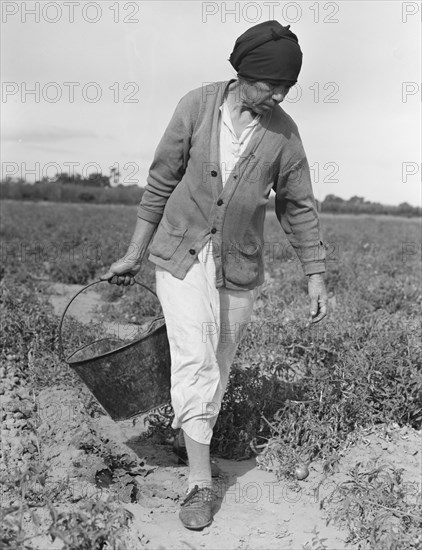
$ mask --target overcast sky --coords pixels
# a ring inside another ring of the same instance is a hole
[[[78,173],[91,173],[98,167],[108,175],[112,165],[119,168],[122,183],[144,185],[154,151],[180,96],[206,82],[233,78],[235,73],[228,61],[236,38],[249,27],[269,19],[276,19],[297,34],[304,56],[299,82],[282,105],[298,125],[312,170],[315,196],[321,200],[330,193],[346,198],[356,195],[387,204],[421,204],[420,126],[421,90],[420,83],[421,11],[419,2],[374,1],[302,2],[202,2],[198,1],[80,2],[2,2],[2,176],[22,176],[31,181],[44,175],[53,177],[57,169],[68,172],[71,164]]]

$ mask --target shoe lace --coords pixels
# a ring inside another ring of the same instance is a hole
[[[181,505],[183,506],[190,502],[192,504],[200,502],[207,502],[212,501],[213,494],[211,489],[209,487],[205,487],[200,489],[198,485],[195,485],[194,487],[187,496]]]

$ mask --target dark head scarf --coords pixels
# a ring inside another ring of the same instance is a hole
[[[237,39],[229,60],[239,76],[255,81],[287,81],[292,85],[296,83],[302,64],[302,54],[296,35],[289,30],[290,25],[284,27],[275,20],[264,22],[250,28]]]

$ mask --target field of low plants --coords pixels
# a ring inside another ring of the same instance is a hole
[[[368,429],[393,426],[422,430],[421,258],[421,227],[420,220],[377,216],[321,215],[323,237],[327,245],[327,287],[329,294],[329,315],[320,325],[309,325],[307,283],[298,261],[283,235],[273,212],[268,213],[264,251],[267,273],[247,334],[237,354],[212,444],[213,455],[238,460],[256,455],[259,466],[294,484],[296,465],[323,461],[325,476],[334,474],[343,455]],[[86,496],[70,499],[67,488],[47,483],[55,458],[49,454],[47,438],[57,434],[46,421],[45,402],[50,387],[72,388],[84,404],[73,417],[72,437],[78,439],[82,463],[100,461],[113,477],[125,472],[126,489],[133,503],[138,486],[127,471],[142,472],[142,465],[133,457],[122,456],[96,433],[93,425],[86,434],[79,434],[77,425],[104,413],[79,380],[58,356],[57,318],[48,299],[49,285],[55,283],[84,285],[94,280],[124,252],[136,219],[136,206],[38,203],[3,201],[1,221],[1,353],[3,442],[1,474],[3,489],[2,526],[0,548],[32,548],[34,525],[43,524],[49,541],[60,539],[65,550],[80,549],[132,548],[123,535],[131,517],[114,502],[94,501]],[[422,518],[420,489],[408,499],[401,470],[381,463],[351,468],[348,481],[338,485],[332,495],[321,501],[331,519],[347,526],[350,543],[377,550],[418,549]],[[156,303],[144,293],[105,284],[97,285],[105,303],[100,314],[114,323],[138,322],[158,311]],[[65,331],[67,349],[73,349],[97,336],[97,329],[72,322]],[[165,407],[149,415],[149,436],[170,437],[171,408]],[[138,279],[154,287],[154,267],[147,261]]]

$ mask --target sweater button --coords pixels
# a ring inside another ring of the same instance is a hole
[[[210,172],[210,173],[212,177],[216,177],[217,175],[217,171],[213,170]]]
[[[220,206],[223,204],[223,200],[221,199],[220,198],[217,202],[217,205]]]
[[[218,231],[217,230],[216,228],[212,228],[211,231],[212,234],[214,234]]]
[[[197,252],[193,249],[190,249],[189,252],[191,255],[195,255],[196,253]]]

